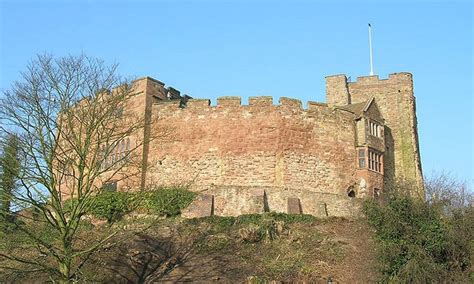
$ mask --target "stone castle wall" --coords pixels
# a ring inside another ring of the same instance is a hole
[[[186,102],[169,97],[171,87],[165,88],[163,83],[148,77],[136,81],[137,96],[132,100],[129,110],[143,115],[147,123],[142,133],[136,137],[131,137],[131,141],[145,139],[146,143],[138,149],[142,158],[140,173],[136,178],[118,182],[118,190],[133,190],[161,186],[185,185],[201,193],[200,201],[208,215],[212,212],[217,215],[236,215],[269,211],[296,213],[298,206],[300,212],[321,216],[348,216],[357,214],[359,206],[358,200],[347,195],[352,189],[358,197],[375,197],[375,189],[382,191],[398,177],[422,185],[421,165],[419,154],[412,76],[408,73],[397,73],[384,80],[379,80],[378,76],[361,77],[355,82],[349,82],[344,74],[326,77],[327,98],[328,104],[310,102],[305,110],[300,100],[281,98],[278,105],[274,105],[272,97],[250,97],[248,105],[242,105],[239,97],[219,97],[216,106],[211,106],[209,99],[192,99]],[[384,143],[376,143],[378,138],[367,136],[368,126],[357,119],[358,115],[338,107],[367,101],[374,96],[377,107],[371,107],[366,114],[372,119],[385,120]],[[366,145],[383,152],[383,174],[364,168],[358,169],[357,147]],[[417,194],[422,194],[422,187]]]
[[[170,133],[150,141],[148,152],[148,169],[146,173],[146,182],[148,186],[182,184],[189,185],[196,190],[204,191],[215,196],[216,213],[227,215],[242,214],[251,209],[238,209],[241,204],[251,203],[246,196],[254,196],[265,197],[269,211],[287,212],[287,199],[292,197],[300,199],[303,212],[318,215],[321,211],[321,206],[328,206],[328,211],[337,215],[349,210],[352,206],[347,195],[347,189],[357,183],[356,174],[355,127],[353,114],[330,108],[325,104],[309,102],[308,109],[303,109],[300,101],[281,97],[279,105],[272,105],[272,97],[254,97],[249,99],[249,105],[242,105],[239,97],[222,97],[217,100],[217,106],[210,106],[210,100],[189,100],[186,108],[180,108],[178,101],[163,101],[152,105],[151,133]]]

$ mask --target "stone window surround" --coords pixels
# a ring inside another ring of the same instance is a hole
[[[366,118],[366,123],[367,133],[371,135],[372,136],[379,138],[383,138],[383,125],[376,121],[372,119]]]
[[[357,169],[362,170],[368,170],[373,172],[378,173],[383,175],[384,171],[384,164],[383,153],[372,148],[367,146],[363,146],[365,147],[357,147],[356,150],[357,151],[356,156]],[[377,163],[378,170],[372,169],[371,164],[372,161],[373,160],[369,159],[371,154],[369,153],[372,153],[376,155],[378,155],[378,161],[374,162]],[[364,167],[361,167],[361,161],[362,157],[364,160]],[[365,153],[363,157],[360,156],[361,153]]]

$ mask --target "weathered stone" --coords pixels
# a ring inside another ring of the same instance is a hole
[[[361,78],[356,82],[349,82],[344,74],[326,77],[327,100],[328,104],[309,102],[307,110],[302,107],[301,101],[282,97],[279,105],[273,105],[272,97],[250,97],[248,105],[241,105],[240,97],[220,97],[215,107],[207,99],[169,100],[180,95],[177,91],[170,97],[163,83],[148,77],[135,81],[134,86],[136,95],[124,111],[143,115],[150,122],[139,134],[130,136],[131,148],[144,140],[154,138],[135,150],[143,160],[136,163],[142,166],[133,174],[126,172],[128,178],[118,178],[117,191],[129,189],[150,188],[161,186],[189,185],[191,190],[202,192],[206,188],[206,195],[201,195],[184,211],[183,216],[200,217],[214,214],[228,216],[268,211],[301,213],[303,204],[304,213],[322,216],[349,216],[359,211],[358,199],[372,197],[374,192],[383,195],[384,183],[403,177],[418,184],[422,183],[416,125],[415,104],[411,74],[399,73],[382,80],[375,76]],[[380,136],[370,134],[370,122],[377,122],[380,127]],[[377,171],[367,166],[375,160],[368,153],[377,153]],[[359,150],[365,150],[362,164]],[[299,207],[292,205],[296,195]]]
[[[290,214],[302,214],[301,206],[299,198],[288,198],[287,213]]]
[[[203,217],[212,216],[214,212],[214,195],[200,194],[195,199],[189,206],[182,211],[182,216],[186,218],[198,218]]]
[[[265,209],[265,194],[263,188],[241,187],[220,187],[212,191],[215,196],[215,214],[222,216],[234,216],[244,214],[256,214],[263,213]]]
[[[321,202],[319,203],[318,204],[318,216],[322,217],[326,217],[328,216],[327,207],[326,203],[322,202]]]

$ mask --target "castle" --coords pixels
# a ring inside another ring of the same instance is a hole
[[[411,73],[395,73],[384,79],[374,76],[359,77],[356,82],[350,82],[345,75],[326,76],[326,91],[327,103],[309,102],[306,110],[298,99],[280,97],[278,105],[274,105],[272,97],[250,97],[248,105],[241,105],[241,97],[219,97],[216,106],[210,106],[210,99],[192,99],[157,80],[147,77],[134,81],[134,88],[139,92],[130,107],[143,114],[148,122],[140,135],[147,137],[154,133],[169,131],[172,135],[148,141],[141,148],[142,166],[139,178],[119,181],[113,186],[118,190],[156,186],[188,185],[200,194],[183,215],[190,217],[214,215],[235,215],[268,211],[312,214],[318,216],[349,216],[355,214],[359,198],[381,198],[387,185],[398,178],[416,185],[418,189],[413,195],[423,196],[423,182],[418,142],[416,112]]]

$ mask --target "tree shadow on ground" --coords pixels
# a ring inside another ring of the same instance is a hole
[[[118,244],[113,250],[113,258],[106,261],[106,269],[113,273],[114,277],[109,280],[118,283],[151,283],[159,281],[181,282],[192,281],[205,281],[221,279],[222,275],[225,275],[228,261],[225,256],[208,253],[200,251],[198,245],[204,241],[205,236],[191,237],[187,236],[185,237],[181,236],[177,233],[173,233],[165,237],[158,237],[143,233],[138,233],[125,242]]]

